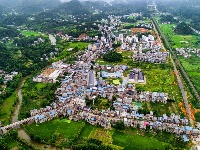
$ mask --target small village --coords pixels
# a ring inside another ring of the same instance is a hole
[[[4,82],[3,80],[4,84],[5,84],[9,81],[13,80],[13,77],[16,75],[18,75],[18,72],[12,71],[14,72],[8,73],[4,72],[6,71],[0,70],[0,78],[3,78]]]
[[[200,50],[199,49],[185,48],[179,48],[181,49],[176,48],[177,55],[184,56],[186,58],[188,58],[192,56],[192,54],[198,56],[196,57],[200,57]]]
[[[137,112],[140,106],[136,103],[149,102],[155,102],[155,106],[157,102],[167,103],[168,97],[168,93],[151,92],[147,91],[139,92],[135,91],[134,83],[145,84],[146,81],[145,76],[140,68],[133,68],[128,77],[124,77],[123,73],[127,68],[127,66],[121,65],[114,66],[106,65],[99,65],[98,63],[94,63],[101,53],[109,50],[109,35],[108,38],[102,37],[103,40],[98,43],[88,46],[88,48],[82,56],[78,56],[78,61],[75,61],[74,64],[66,64],[61,61],[52,64],[52,68],[57,69],[58,74],[63,76],[64,72],[67,73],[61,81],[61,87],[55,92],[56,98],[55,102],[45,108],[31,110],[31,115],[36,123],[42,123],[50,120],[56,117],[63,116],[75,121],[84,120],[93,125],[99,125],[107,129],[111,128],[111,125],[119,121],[123,121],[124,125],[128,127],[130,126],[140,128],[138,129],[145,130],[148,126],[153,131],[157,130],[170,132],[182,137],[185,142],[191,140],[196,141],[200,141],[199,135],[200,125],[196,128],[189,126],[189,121],[185,118],[181,118],[180,115],[172,114],[168,117],[165,113],[163,116],[154,116],[153,111],[148,114],[141,114]],[[101,110],[97,109],[92,110],[91,106],[86,105],[87,101],[91,101],[94,105],[96,98],[105,98],[112,102],[112,107]],[[113,79],[114,79],[113,83],[107,82],[107,79]],[[115,80],[121,79],[121,83],[118,81],[116,84]],[[115,101],[112,97],[116,97]],[[166,53],[165,59],[168,55]],[[36,82],[43,82],[40,80]],[[32,80],[36,81],[35,78]],[[56,77],[54,77],[55,82]]]
[[[184,118],[177,114],[173,113],[169,115],[164,114],[161,116],[154,115],[153,110],[146,114],[139,113],[139,109],[142,109],[142,102],[153,103],[163,103],[165,106],[168,102],[169,94],[163,92],[137,91],[134,84],[140,84],[144,85],[148,82],[142,69],[138,68],[129,68],[128,66],[120,64],[114,65],[107,64],[105,65],[101,65],[96,61],[103,56],[101,55],[113,50],[112,43],[122,43],[119,48],[120,52],[133,52],[133,55],[129,57],[135,61],[155,63],[166,63],[169,56],[169,52],[164,51],[161,44],[151,33],[148,29],[152,29],[152,24],[138,24],[138,30],[145,33],[139,37],[135,28],[131,31],[133,35],[125,35],[121,33],[118,34],[111,32],[117,28],[117,26],[120,22],[120,18],[110,16],[111,21],[110,26],[106,25],[104,26],[98,25],[99,29],[102,33],[102,35],[98,40],[98,37],[91,38],[86,34],[82,34],[77,38],[59,33],[55,36],[58,36],[65,40],[82,41],[96,41],[92,44],[89,44],[87,49],[82,51],[84,55],[77,55],[77,60],[72,64],[68,64],[61,60],[53,63],[52,65],[44,70],[38,75],[32,78],[34,82],[54,83],[59,82],[58,78],[61,78],[61,85],[55,92],[55,101],[50,105],[43,108],[30,110],[31,117],[10,125],[0,128],[1,133],[5,133],[10,129],[17,125],[25,123],[34,123],[39,124],[53,119],[57,117],[64,117],[74,121],[78,121],[83,120],[95,126],[100,126],[106,129],[111,129],[114,124],[121,121],[127,127],[133,127],[143,131],[149,130],[153,132],[160,131],[160,132],[164,131],[175,134],[177,136],[181,136],[184,142],[193,141],[200,141],[200,126],[198,123],[196,128],[191,127],[188,119]],[[107,108],[93,109],[93,105],[98,99],[103,99],[112,104]],[[50,55],[51,58],[57,54],[58,49],[56,48]],[[176,50],[182,55],[186,55],[184,49]],[[48,56],[46,54],[41,60],[48,60]],[[7,82],[7,78],[11,79],[12,72],[10,75],[5,76]],[[88,102],[93,104],[87,106]],[[193,51],[198,53],[198,49]],[[102,21],[107,22],[107,20],[103,20]],[[124,74],[128,71],[127,75]],[[55,45],[55,43],[50,44]]]
[[[2,94],[6,88],[6,84],[8,81],[12,81],[14,76],[19,75],[17,74],[19,73],[14,71],[10,73],[6,73],[5,71],[1,70],[0,71],[0,80],[1,78],[0,82],[3,82],[1,83],[0,84],[0,94]]]

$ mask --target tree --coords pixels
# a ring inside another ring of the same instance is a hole
[[[121,62],[123,60],[122,55],[123,54],[118,53],[115,51],[109,51],[109,52],[103,55],[103,59],[106,61],[111,62]]]
[[[183,35],[189,35],[195,33],[193,31],[189,26],[189,25],[183,22],[179,24],[178,24],[175,29],[175,31],[174,29],[175,33]]]
[[[119,121],[114,124],[116,125],[113,125],[114,128],[120,130],[124,130],[125,128],[124,122],[123,121]]]

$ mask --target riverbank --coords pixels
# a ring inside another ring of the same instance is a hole
[[[10,146],[11,149],[12,146],[17,147],[20,145],[18,144],[21,143],[22,147],[35,147],[37,149],[44,149],[55,150],[56,148],[56,147],[44,144],[42,144],[31,139],[30,137],[25,131],[23,127],[19,127],[18,126],[17,131],[18,138],[14,139],[6,138],[7,141]],[[31,76],[23,77],[15,93],[17,94],[14,94],[18,96],[18,101],[15,106],[13,110],[14,110],[14,112],[11,117],[12,123],[16,122],[20,119],[18,117],[20,110],[20,106],[21,108],[23,98],[22,93],[21,87],[22,88],[24,84],[24,82]],[[18,142],[19,140],[19,143]]]

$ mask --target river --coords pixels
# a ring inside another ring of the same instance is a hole
[[[23,128],[24,127],[19,126],[17,129],[18,133],[18,135],[20,138],[25,140],[30,143],[38,149],[43,149],[54,150],[59,149],[53,146],[40,143],[37,142],[31,139],[29,135],[27,134]],[[21,104],[22,104],[22,96],[21,87],[22,87],[24,83],[27,78],[28,77],[26,77],[22,79],[17,89],[17,91],[18,99],[19,99],[17,104],[16,104],[14,113],[13,114],[11,120],[12,118],[12,123],[17,122],[18,120],[18,116]]]
[[[51,42],[51,45],[56,45],[56,38],[51,34],[49,34],[49,38]]]

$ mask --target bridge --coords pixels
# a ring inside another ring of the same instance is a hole
[[[34,116],[32,117],[30,117],[26,119],[12,123],[12,124],[2,127],[0,127],[0,134],[4,134],[9,131],[9,130],[18,128],[23,124],[33,123],[34,121]]]

